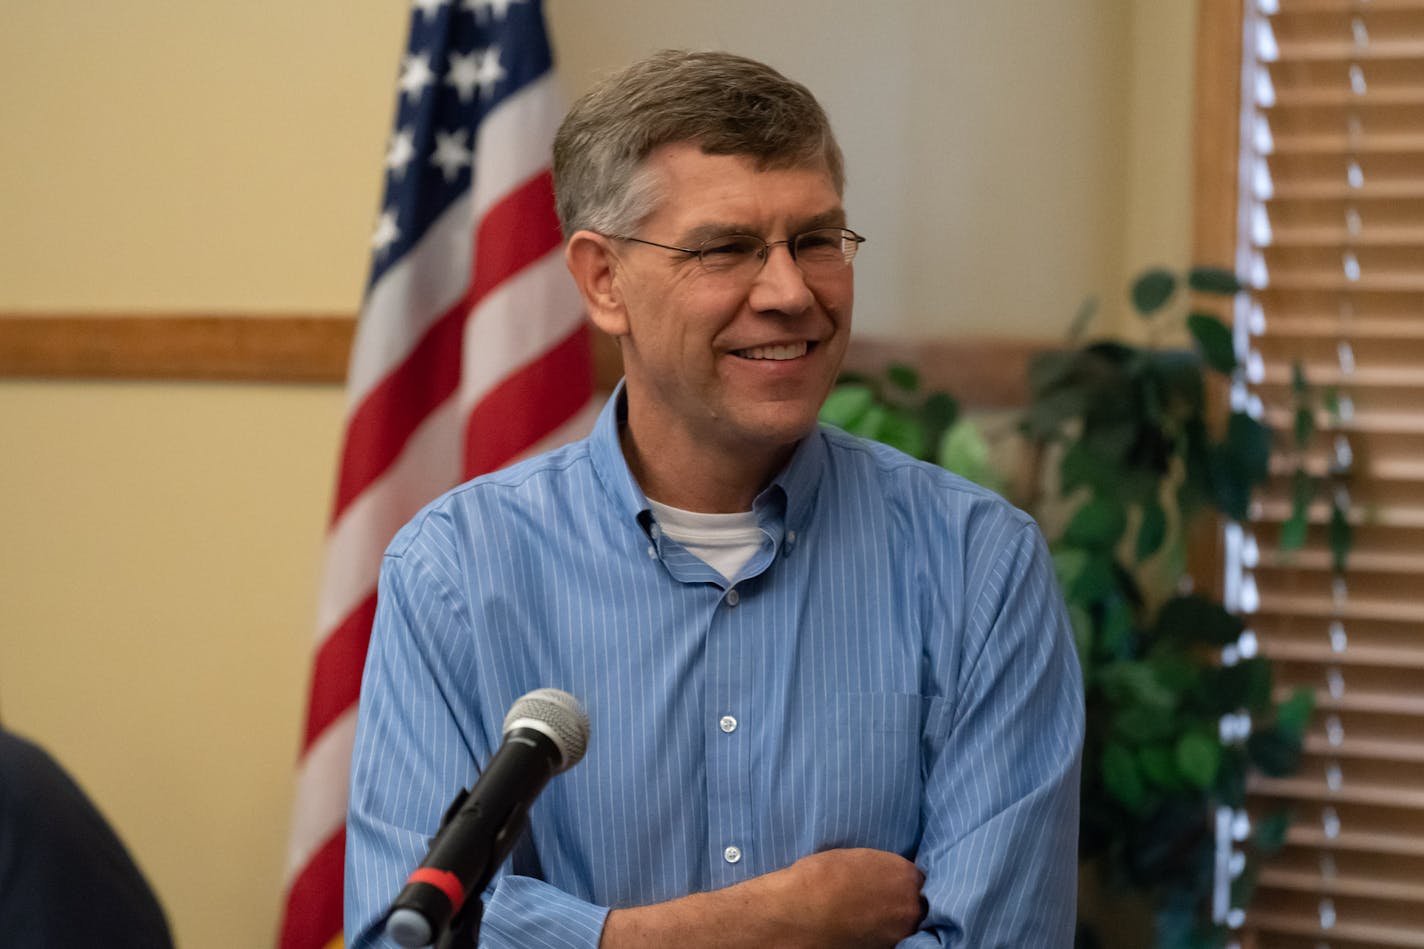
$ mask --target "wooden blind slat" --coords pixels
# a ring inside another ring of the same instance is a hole
[[[1349,895],[1388,900],[1424,902],[1424,881],[1401,880],[1378,876],[1347,875],[1325,876],[1319,872],[1297,871],[1269,868],[1260,875],[1259,886],[1302,891],[1324,895]]]

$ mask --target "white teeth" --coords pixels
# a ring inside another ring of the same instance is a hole
[[[762,346],[738,351],[736,354],[744,358],[763,360],[788,360],[798,358],[806,354],[809,345],[803,341],[792,344]]]

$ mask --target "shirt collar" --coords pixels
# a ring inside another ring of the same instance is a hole
[[[786,528],[793,531],[802,531],[810,517],[827,458],[824,433],[818,428],[801,440],[788,463],[756,498],[752,507],[764,525],[771,518],[784,521]],[[597,476],[622,515],[638,523],[646,533],[651,523],[651,514],[647,499],[628,468],[620,442],[620,428],[626,417],[626,397],[624,384],[621,380],[599,415],[589,439],[589,452]]]

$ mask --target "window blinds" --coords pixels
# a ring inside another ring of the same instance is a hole
[[[1284,803],[1297,816],[1282,853],[1263,869],[1244,927],[1245,943],[1264,949],[1353,949],[1424,946],[1424,0],[1248,0],[1243,10],[1239,154],[1237,267],[1254,290],[1237,305],[1238,350],[1246,354],[1246,370],[1232,397],[1271,423],[1278,440],[1272,483],[1226,546],[1226,581],[1262,652],[1275,660],[1280,690],[1312,688],[1317,706],[1298,775],[1254,782],[1252,811],[1260,815]],[[1308,507],[1304,547],[1282,553],[1281,534],[1294,510],[1298,466],[1321,485]],[[1353,547],[1343,573],[1334,569],[1330,538],[1331,507],[1339,507],[1353,527]],[[1316,422],[1305,451],[1294,451],[1292,435],[1300,406],[1307,405]],[[1312,389],[1303,394],[1292,372],[1298,361]]]

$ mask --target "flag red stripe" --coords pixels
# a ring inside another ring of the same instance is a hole
[[[540,357],[508,376],[474,406],[466,423],[465,452],[465,472],[467,477],[495,469],[507,463],[574,416],[589,400],[594,385],[588,327],[581,323],[572,333]]]
[[[313,664],[310,699],[302,753],[306,753],[325,730],[357,701],[377,603],[375,589],[328,635],[319,648]]]
[[[345,827],[332,834],[296,877],[289,891],[278,941],[279,949],[321,949],[342,931],[342,915],[345,845]]]
[[[351,418],[346,434],[332,520],[338,519],[347,507],[396,460],[413,432],[429,414],[454,392],[459,383],[462,354],[461,337],[471,310],[495,288],[560,245],[561,236],[554,208],[551,171],[538,173],[491,207],[481,221],[476,236],[471,286],[457,303],[438,318],[404,360],[369,392]]]
[[[544,169],[513,190],[487,211],[481,222],[476,236],[475,263],[470,298],[472,307],[503,281],[561,245],[562,231],[555,211],[552,170]]]

